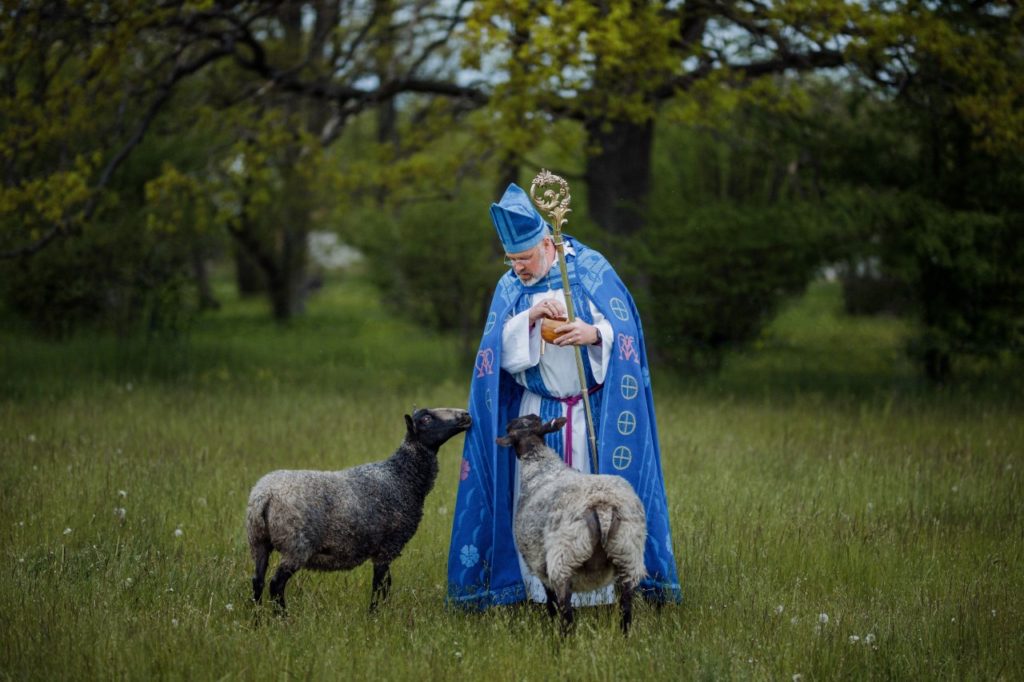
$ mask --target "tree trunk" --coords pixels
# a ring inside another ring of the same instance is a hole
[[[237,290],[241,298],[249,298],[263,295],[267,289],[266,279],[260,265],[253,256],[237,244],[233,250]]]
[[[590,120],[586,124],[589,145],[599,151],[587,156],[585,174],[587,190],[587,205],[590,218],[601,228],[606,239],[598,247],[607,252],[614,249],[616,256],[613,266],[636,293],[646,292],[650,285],[650,276],[637,266],[630,250],[630,237],[635,237],[642,232],[647,220],[647,204],[652,182],[651,172],[654,125],[652,121],[637,123],[618,121]]]
[[[587,190],[587,204],[590,217],[610,236],[629,236],[640,232],[646,223],[647,200],[651,187],[651,172],[653,137],[653,121],[639,123],[599,120],[587,121],[586,128],[589,145],[600,151],[587,157],[585,175]]]
[[[198,291],[198,304],[200,310],[216,310],[220,308],[220,304],[215,295],[209,277],[206,261],[206,255],[202,247],[195,244],[191,249],[191,264]]]

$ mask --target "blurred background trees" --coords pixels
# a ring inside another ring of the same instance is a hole
[[[661,361],[686,371],[715,369],[726,351],[754,343],[781,303],[826,269],[841,278],[849,312],[901,314],[917,321],[911,351],[931,379],[946,379],[958,357],[1020,355],[1024,342],[1022,166],[1024,74],[1021,9],[1009,0],[860,2],[833,0],[526,3],[404,0],[290,2],[33,2],[7,4],[0,14],[0,278],[5,303],[46,333],[61,335],[92,325],[127,333],[181,330],[194,313],[217,306],[206,268],[232,266],[241,290],[266,296],[272,316],[283,322],[298,314],[321,277],[308,256],[310,234],[328,231],[362,252],[367,273],[398,312],[435,329],[457,332],[463,350],[472,352],[491,288],[503,267],[485,209],[511,179],[526,184],[542,166],[568,177],[575,197],[568,231],[608,253],[640,299],[652,345]]]

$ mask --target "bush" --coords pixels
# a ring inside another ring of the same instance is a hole
[[[726,351],[741,348],[756,340],[784,298],[802,292],[818,267],[830,254],[829,230],[822,227],[814,211],[803,206],[745,207],[717,204],[676,215],[655,215],[638,243],[642,262],[650,281],[649,301],[642,305],[650,345],[655,349],[657,357],[680,369],[692,371],[717,370]]]
[[[0,263],[0,292],[6,304],[44,335],[62,338],[81,328],[97,329],[122,334],[179,332],[195,312],[196,298],[188,272],[187,248],[169,236],[150,235],[138,225],[95,224],[89,234],[58,241],[33,256],[17,261]]]
[[[457,333],[463,353],[474,352],[495,283],[504,270],[494,231],[487,210],[491,200],[486,192],[462,193],[457,200],[434,200],[407,204],[390,214],[378,210],[362,212],[347,235],[369,260],[371,277],[393,309],[427,328]]]

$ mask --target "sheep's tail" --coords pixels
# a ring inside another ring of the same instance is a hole
[[[607,547],[609,538],[612,536],[619,525],[620,520],[620,516],[617,508],[613,506],[600,506],[593,510],[597,523],[601,547]]]
[[[270,536],[268,518],[269,506],[272,496],[268,490],[254,490],[249,499],[248,504],[246,520],[247,534],[250,547],[254,550],[258,547],[270,544]]]

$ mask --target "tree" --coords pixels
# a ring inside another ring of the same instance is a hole
[[[231,232],[267,271],[276,316],[285,320],[300,303],[301,263],[309,206],[299,209],[296,188],[302,186],[291,160],[313,156],[336,139],[349,120],[406,92],[450,97],[456,102],[479,102],[478,91],[422,75],[443,72],[452,50],[450,35],[461,24],[465,3],[429,3],[401,0],[290,2],[122,2],[78,5],[46,0],[29,0],[0,13],[0,84],[2,189],[0,193],[0,256],[10,259],[31,256],[61,238],[79,236],[88,225],[101,221],[104,197],[111,197],[111,181],[185,83],[205,74],[213,85],[230,84],[226,90],[208,90],[196,104],[251,120],[254,110],[296,127],[295,136],[275,138],[285,149],[268,150],[268,157],[279,157],[274,188],[293,205],[276,223],[286,226],[284,250],[275,254],[254,220],[229,222]],[[396,58],[384,64],[379,56],[386,47]]]

